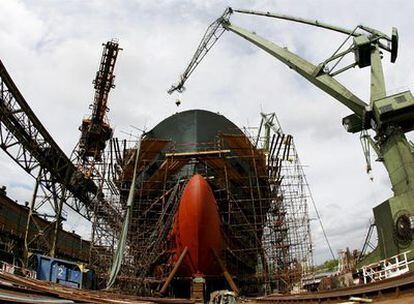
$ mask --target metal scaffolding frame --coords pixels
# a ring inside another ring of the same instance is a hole
[[[223,254],[229,272],[234,273],[243,293],[282,291],[287,291],[300,286],[302,276],[312,271],[313,261],[308,210],[310,192],[291,136],[283,133],[273,113],[273,120],[263,120],[256,136],[220,133],[215,142],[201,143],[187,143],[180,146],[173,142],[144,136],[141,143],[137,174],[136,193],[123,264],[115,286],[127,292],[142,294],[153,294],[159,290],[173,267],[172,258],[176,253],[171,250],[171,230],[181,193],[194,168],[207,179],[214,193],[222,221],[222,228],[227,237],[228,247]],[[119,189],[119,204],[121,213],[131,186],[133,158],[135,154],[134,143],[123,144],[120,150],[108,154],[121,156],[117,165],[121,169],[111,182]],[[100,242],[93,241],[97,248],[106,247],[107,260],[99,263],[101,276],[106,278],[111,264],[109,252],[113,253],[116,234],[99,234]],[[245,174],[241,174],[235,166],[235,160],[241,163]],[[194,151],[195,144],[198,152],[176,152],[181,151]]]
[[[119,184],[116,184],[119,179],[122,163],[120,162],[123,157],[120,153],[126,150],[127,143],[126,139],[121,141],[121,147],[118,138],[112,138],[109,142],[107,149],[101,153],[99,161],[95,161],[89,166],[85,167],[85,162],[83,165],[83,170],[92,170],[88,173],[99,188],[97,199],[92,220],[90,255],[90,267],[100,271],[98,286],[104,287],[107,279],[107,269],[110,267],[116,247],[116,243],[122,228],[122,224],[121,219],[125,210],[125,201],[121,200]]]
[[[70,158],[65,154],[36,116],[18,89],[1,61],[0,62],[0,148],[18,164],[21,168],[35,179],[33,196],[29,205],[30,209],[26,225],[24,262],[26,262],[29,250],[53,256],[60,253],[56,252],[58,233],[66,216],[63,205],[68,206],[87,220],[97,219],[116,231],[116,225],[112,222],[106,222],[117,214],[113,202],[109,202],[102,194],[102,185],[96,182],[111,180],[96,173],[100,170],[84,164],[80,165],[78,149],[76,147]],[[39,215],[48,219],[51,223],[45,227],[36,223],[36,219]],[[106,82],[98,82],[103,85],[113,87],[113,75],[110,77],[104,74]],[[104,168],[104,162],[100,161],[97,167]],[[86,166],[92,170],[89,175],[85,170]],[[105,87],[103,91],[107,94],[109,89]],[[106,112],[106,102],[103,106],[103,111]],[[115,62],[111,56],[111,67]],[[95,82],[95,87],[99,86]]]
[[[176,153],[187,150],[170,141],[144,137],[139,158],[136,208],[133,213],[124,265],[118,278],[119,286],[140,293],[150,293],[160,288],[172,267],[171,258],[175,253],[170,250],[169,237],[181,191],[194,167],[209,181],[216,197],[225,234],[229,236],[227,250],[223,253],[229,272],[239,274],[236,279],[241,285],[241,292],[268,292],[274,289],[289,290],[299,279],[299,275],[285,275],[294,273],[293,269],[306,269],[305,265],[310,264],[311,249],[306,230],[308,226],[306,198],[309,194],[291,137],[282,133],[280,128],[267,128],[264,122],[265,136],[261,135],[262,125],[257,136],[251,137],[246,134],[236,135],[232,132],[219,134],[214,142],[184,144],[189,148],[197,144],[199,153]],[[91,253],[91,265],[100,270],[101,278],[105,279],[112,260],[116,239],[121,229],[120,220],[125,209],[125,203],[131,182],[131,158],[134,153],[133,145],[113,138],[101,158],[85,164],[76,148],[70,159],[66,156],[33,113],[0,62],[0,147],[26,171],[37,179],[28,219],[28,227],[33,219],[32,214],[43,214],[52,218],[50,227],[26,235],[26,254],[29,248],[55,255],[57,235],[63,216],[63,203],[93,222]],[[259,290],[249,290],[249,286],[259,286]]]
[[[33,112],[16,86],[0,60],[0,148],[18,164],[21,168],[36,180],[33,197],[30,203],[30,211],[27,222],[27,227],[31,226],[31,222],[36,224],[34,214],[46,216],[50,221],[50,225],[42,229],[36,225],[37,231],[27,231],[25,238],[25,262],[27,262],[27,255],[28,249],[39,251],[54,256],[56,248],[57,235],[61,226],[63,203],[85,218],[90,219],[94,207],[96,191],[96,185],[79,173],[74,165],[57,144]]]

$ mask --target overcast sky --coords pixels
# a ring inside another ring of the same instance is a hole
[[[109,116],[118,137],[127,137],[123,132],[135,131],[130,126],[151,128],[162,119],[176,112],[196,108],[219,112],[240,126],[254,126],[259,123],[259,111],[276,112],[285,131],[293,135],[317,205],[324,221],[328,235],[335,251],[344,247],[361,248],[372,208],[391,195],[388,178],[381,164],[374,165],[373,182],[365,172],[365,163],[358,136],[346,133],[341,124],[342,117],[351,114],[349,110],[304,80],[272,57],[231,33],[226,33],[192,76],[184,94],[169,96],[166,91],[186,66],[207,26],[223,12],[226,6],[271,11],[315,19],[351,28],[359,24],[368,25],[389,34],[392,26],[397,26],[400,36],[400,53],[396,64],[389,64],[389,53],[383,59],[388,93],[404,89],[413,89],[414,79],[413,59],[414,39],[412,32],[414,4],[409,1],[315,1],[221,1],[217,0],[205,1],[22,1],[0,0],[0,57],[25,98],[44,125],[68,155],[79,138],[78,128],[93,99],[93,81],[101,54],[101,44],[111,38],[118,38],[123,49],[116,65],[116,88],[110,93]],[[319,63],[332,54],[342,41],[344,36],[318,29],[269,19],[249,16],[234,16],[233,22],[290,49],[314,63]],[[30,199],[34,181],[13,163],[4,153],[0,153],[0,184],[7,185],[9,196],[22,202]],[[365,101],[369,96],[369,69],[354,69],[337,78]],[[318,225],[313,225],[313,237],[316,249],[315,256],[318,263],[329,256]],[[86,227],[76,218],[64,224],[67,228]],[[179,97],[183,104],[177,109],[173,101]],[[84,228],[79,233],[86,236],[89,232]]]

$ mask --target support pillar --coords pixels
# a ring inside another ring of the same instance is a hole
[[[232,290],[235,293],[236,297],[239,293],[239,292],[238,288],[229,272],[228,271],[223,262],[215,251],[213,250],[214,255],[223,273],[223,275],[230,286]]]
[[[25,233],[24,240],[24,244],[23,261],[24,267],[28,267],[29,249],[29,235],[31,222],[35,204],[36,199],[39,186],[39,181],[42,171],[42,169],[40,169],[35,185],[31,202],[30,203],[29,211],[27,219]]]
[[[195,303],[204,303],[204,295],[205,279],[201,275],[199,276],[196,275],[192,282],[191,295],[191,299],[195,301]]]
[[[171,282],[182,263],[184,258],[186,255],[188,251],[188,247],[185,247],[179,258],[175,264],[174,267],[167,278],[160,291],[161,294],[165,294]]]
[[[53,190],[55,193],[56,199],[55,203],[57,208],[57,210],[55,210],[55,220],[53,236],[51,247],[49,254],[51,257],[55,257],[56,252],[57,242],[59,232],[61,224],[61,217],[63,206],[64,201],[66,194],[66,188],[63,189],[61,198],[60,196],[59,198],[56,193],[55,185],[53,185]],[[66,187],[65,185],[62,187]]]

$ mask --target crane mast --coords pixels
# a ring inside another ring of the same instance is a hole
[[[389,52],[392,64],[396,61],[398,53],[398,30],[393,27],[391,37],[371,27],[360,25],[351,30],[312,20],[274,13],[227,8],[223,14],[212,24],[200,43],[198,48],[180,80],[167,91],[171,94],[175,91],[182,92],[189,77],[210,49],[221,35],[226,30],[243,38],[273,56],[316,86],[350,109],[352,113],[342,119],[342,124],[349,133],[361,132],[361,138],[367,145],[371,145],[378,156],[378,160],[383,162],[390,179],[394,196],[374,208],[374,213],[379,240],[378,246],[362,263],[367,263],[389,257],[414,247],[414,158],[412,146],[408,143],[405,133],[414,130],[414,98],[410,90],[387,96],[382,65],[383,50]],[[330,30],[346,35],[346,39],[329,58],[318,64],[313,64],[288,49],[235,25],[230,22],[230,16],[235,13],[287,20]],[[370,100],[366,103],[333,77],[356,67],[370,67],[371,73]],[[352,62],[346,65],[343,60],[349,54],[354,56]],[[372,139],[366,130],[373,130],[376,136]]]
[[[111,216],[118,213],[112,203],[108,201],[101,195],[99,186],[91,179],[86,176],[79,165],[65,154],[32,110],[0,59],[0,148],[10,157],[27,173],[35,179],[34,191],[28,207],[28,216],[25,224],[23,219],[21,224],[27,226],[24,236],[23,257],[23,262],[27,263],[29,252],[32,250],[53,256],[59,254],[57,245],[62,224],[66,217],[63,207],[65,205],[89,221],[98,218],[113,230],[118,229],[119,223],[111,220]],[[40,215],[47,216],[51,221],[46,227],[40,226],[36,223],[36,218]],[[109,70],[113,71],[113,67]]]
[[[101,59],[99,69],[93,82],[95,91],[94,100],[93,104],[91,105],[92,111],[91,116],[83,120],[81,127],[80,125],[81,137],[79,143],[79,155],[82,160],[86,161],[89,159],[96,161],[101,161],[102,151],[105,149],[106,143],[112,136],[113,132],[106,115],[109,109],[107,105],[110,90],[115,87],[114,82],[114,69],[119,50],[123,50],[119,46],[117,40],[112,40],[103,44],[103,50]]]

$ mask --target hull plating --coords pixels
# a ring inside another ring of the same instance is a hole
[[[221,231],[221,223],[216,200],[212,191],[206,180],[201,175],[195,174],[189,181],[185,187],[181,197],[173,228],[173,234],[176,256],[177,258],[187,246],[188,251],[178,272],[182,276],[191,276],[202,275],[207,276],[220,274],[220,269],[215,257],[214,252],[220,255],[223,248],[223,239]]]

